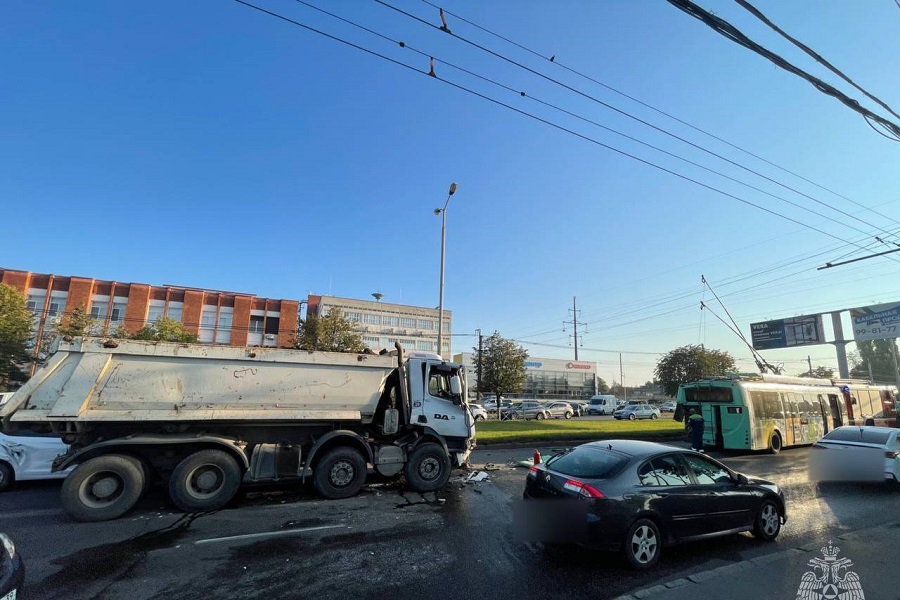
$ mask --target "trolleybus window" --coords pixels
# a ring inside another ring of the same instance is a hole
[[[689,403],[704,402],[733,402],[732,391],[730,388],[713,387],[690,387],[685,390],[685,401]]]

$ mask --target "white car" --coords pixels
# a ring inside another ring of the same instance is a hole
[[[69,447],[56,436],[51,434],[37,434],[19,431],[17,435],[8,435],[0,433],[0,491],[8,490],[16,481],[38,480],[64,478],[72,469],[53,473],[51,467],[53,460],[58,456],[67,452]]]
[[[482,420],[487,418],[488,414],[484,407],[478,404],[470,403],[469,402],[468,406],[471,413],[475,421]]]
[[[810,479],[816,481],[883,481],[895,483],[900,480],[900,430],[894,428],[871,426],[843,426],[834,429],[814,444],[809,455],[808,466]]]

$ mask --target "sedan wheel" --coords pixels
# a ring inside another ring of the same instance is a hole
[[[781,526],[781,516],[777,506],[773,500],[765,500],[761,505],[754,524],[753,535],[759,539],[767,541],[773,540],[778,536]]]
[[[651,419],[654,420],[658,418],[658,415],[654,413],[651,415]]]
[[[625,539],[624,550],[625,556],[632,567],[643,570],[653,567],[659,559],[661,548],[661,542],[658,528],[654,522],[647,519],[638,519],[630,528]]]
[[[628,420],[635,420],[636,418],[636,417],[635,413],[631,413],[628,418],[630,419]]]

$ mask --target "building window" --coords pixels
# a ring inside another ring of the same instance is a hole
[[[376,337],[364,336],[363,339],[364,343],[370,347],[375,346],[380,346],[381,337]]]
[[[228,307],[224,307],[219,310],[218,320],[215,338],[215,342],[219,344],[229,344],[231,340],[231,332],[233,320],[233,309]]]
[[[263,327],[264,317],[260,316],[252,315],[250,318],[249,332],[252,333],[259,334],[263,333]]]
[[[428,330],[434,330],[434,322],[430,320],[419,320],[418,325],[419,329]]]
[[[279,332],[279,328],[280,318],[276,317],[268,316],[265,322],[265,333],[268,334],[277,335]]]
[[[201,343],[209,343],[213,342],[213,334],[215,326],[216,312],[215,307],[207,306],[202,309],[201,317],[201,321],[198,338]]]
[[[126,303],[124,302],[114,302],[110,315],[109,331],[113,331],[116,327],[123,326],[125,321]]]
[[[363,317],[363,323],[370,325],[381,325],[381,316],[374,314],[364,314]]]
[[[343,313],[344,317],[350,322],[360,322],[362,319],[362,313],[356,312],[347,312]]]
[[[400,323],[399,317],[391,316],[383,316],[382,319],[382,325],[389,326],[398,327]]]
[[[421,351],[425,351],[434,352],[434,344],[429,341],[417,341],[416,345],[416,349]]]
[[[400,326],[404,328],[415,329],[417,326],[417,320],[414,318],[400,318]]]
[[[43,311],[46,299],[46,295],[42,293],[40,294],[29,293],[26,302],[27,309],[37,316],[40,316],[41,312]]]
[[[157,306],[151,305],[148,309],[147,320],[147,324],[153,324],[157,321],[163,317],[164,311],[164,306],[162,305]]]
[[[182,321],[183,305],[182,303],[170,303],[166,311],[166,317],[174,320],[180,322]]]
[[[100,302],[95,301],[91,303],[90,314],[91,318],[100,321],[105,321],[107,311],[108,301],[104,301]]]

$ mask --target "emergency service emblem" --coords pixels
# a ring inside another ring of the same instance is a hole
[[[846,570],[854,564],[849,558],[838,558],[840,549],[830,541],[826,547],[821,548],[822,558],[817,557],[809,560],[808,565],[814,569],[803,574],[795,600],[864,600],[865,596],[858,575],[854,572]]]

